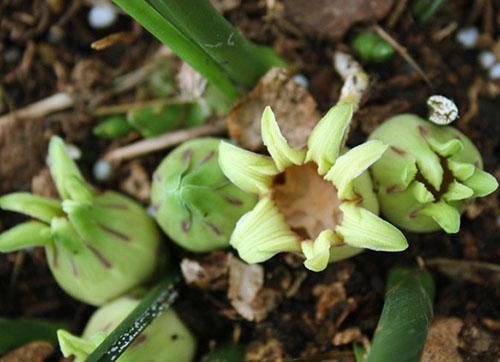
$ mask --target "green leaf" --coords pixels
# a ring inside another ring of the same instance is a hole
[[[201,360],[201,362],[243,362],[245,355],[245,347],[241,345],[231,344],[233,343],[228,343],[220,346],[215,349],[211,352],[204,356]]]
[[[435,291],[434,283],[430,274],[424,270],[416,270],[400,268],[394,268],[390,271],[387,283],[387,290],[383,309],[366,361],[373,362],[397,361],[404,362],[419,362],[433,315],[432,301]]]
[[[176,286],[180,279],[179,271],[171,271],[168,275],[163,278],[143,299],[140,303],[107,337],[92,354],[88,357],[87,362],[96,362],[115,361],[130,346],[143,330],[165,310],[169,308],[178,297],[178,293]]]
[[[126,135],[134,129],[127,121],[125,115],[121,114],[119,115],[113,115],[106,118],[101,121],[97,126],[93,128],[93,133],[97,136],[102,138],[111,139],[116,139],[122,137]]]
[[[57,347],[57,330],[61,328],[69,328],[65,323],[52,321],[33,319],[16,319],[0,318],[0,355],[25,344],[34,341],[47,341]]]

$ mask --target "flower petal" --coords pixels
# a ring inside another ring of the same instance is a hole
[[[458,233],[460,226],[460,214],[458,210],[454,207],[449,205],[443,201],[438,202],[429,204],[417,213],[431,217],[445,232],[450,233]]]
[[[473,164],[456,161],[449,158],[447,160],[447,164],[454,177],[461,181],[463,181],[471,177],[473,174],[475,170],[475,166]]]
[[[265,197],[259,201],[253,210],[242,216],[236,225],[231,237],[230,243],[238,252],[241,259],[248,263],[258,263],[269,259],[279,252],[300,251],[300,241],[297,235],[291,231],[284,218],[273,201],[269,198]]]
[[[310,240],[302,241],[301,244],[302,251],[306,259],[304,262],[304,266],[308,269],[312,271],[318,272],[324,270],[327,266],[329,262],[330,258],[330,249],[332,245],[338,238],[334,232],[330,230],[323,230],[314,241]]]
[[[37,221],[29,221],[17,225],[0,234],[0,252],[5,253],[11,252],[37,246],[52,245],[52,240],[50,236],[50,230],[49,226]]]
[[[223,141],[219,145],[219,164],[223,172],[232,182],[243,190],[249,192],[264,195],[270,191],[271,184],[274,176],[280,173],[273,160],[269,157],[257,154],[240,148]]]
[[[390,146],[384,154],[371,168],[374,177],[382,186],[396,190],[403,190],[407,188],[414,179],[417,171],[416,159],[410,154],[396,147]]]
[[[18,192],[5,195],[0,198],[0,208],[11,211],[19,212],[45,222],[50,223],[51,219],[55,217],[64,216],[60,201],[45,197],[24,192]]]
[[[331,168],[338,156],[343,145],[346,133],[353,115],[354,107],[352,104],[337,104],[329,110],[325,116],[320,120],[311,133],[308,140],[308,149],[305,162],[314,161],[318,166],[318,173],[323,175]]]
[[[498,182],[494,176],[480,169],[476,168],[472,176],[467,179],[463,183],[474,191],[474,197],[482,197],[488,195],[493,192],[498,188]]]
[[[405,237],[401,231],[391,224],[365,209],[361,208],[350,202],[340,204],[340,208],[343,213],[343,219],[341,224],[336,228],[336,232],[340,234],[346,243],[351,246],[379,251],[401,251],[407,248],[408,245]]]
[[[274,114],[269,106],[267,106],[263,113],[261,121],[261,129],[263,142],[266,146],[277,167],[280,172],[292,164],[296,165],[300,165],[303,163],[305,156],[305,150],[300,150],[294,149],[289,146],[287,141],[282,134]]]
[[[433,195],[426,187],[423,183],[418,181],[414,181],[409,187],[413,195],[418,202],[421,203],[425,204],[434,201],[434,197]]]
[[[87,184],[74,161],[70,157],[63,140],[57,136],[53,136],[50,141],[49,148],[49,168],[56,187],[62,199],[71,199],[72,196],[70,191],[75,191],[75,189],[68,190],[66,186],[75,186],[76,182],[72,181],[68,185],[68,179],[77,179],[80,185],[76,188],[84,189],[82,192],[86,194],[92,194],[92,187],[88,184]]]
[[[382,142],[377,140],[373,140],[362,144],[350,150],[346,153],[338,158],[333,166],[328,172],[325,177],[326,180],[332,181],[338,190],[339,199],[352,199],[356,197],[353,187],[353,180],[365,171],[375,162],[381,157],[386,150],[388,146]]]
[[[455,201],[467,199],[473,197],[474,191],[470,188],[455,180],[449,184],[447,191],[443,194],[442,198],[446,201]]]

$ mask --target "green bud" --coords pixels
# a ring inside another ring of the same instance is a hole
[[[201,102],[199,103],[181,103],[161,104],[148,106],[134,110],[129,111],[127,115],[127,120],[131,126],[137,130],[144,137],[153,137],[175,129],[190,127],[202,124],[210,114],[208,106]]]
[[[149,361],[154,362],[188,362],[193,359],[196,348],[196,341],[194,337],[171,308],[165,311],[148,326],[118,359],[119,362]],[[59,330],[57,334],[61,350],[65,357],[74,356],[74,362],[83,362],[97,347],[131,312],[139,304],[140,300],[126,296],[115,300],[101,307],[92,315],[85,328],[81,337],[77,337],[64,330]]]
[[[93,133],[97,136],[103,138],[110,139],[114,139],[122,137],[126,135],[134,129],[127,121],[126,117],[123,115],[113,115],[102,120],[97,126],[93,128]]]
[[[370,63],[378,63],[383,62],[390,59],[395,54],[395,50],[377,34],[372,32],[362,32],[355,37],[351,45],[355,52],[360,57],[363,62]]]
[[[379,140],[389,145],[389,149],[372,167],[373,180],[377,187],[381,211],[389,221],[410,231],[419,232],[429,232],[442,228],[448,233],[457,233],[460,225],[460,216],[468,202],[474,198],[488,195],[497,189],[498,183],[493,176],[483,171],[482,159],[478,150],[466,136],[455,128],[447,126],[437,126],[414,115],[405,114],[390,118],[373,132],[369,139]]]
[[[67,153],[63,141],[57,137],[52,137],[49,148],[49,156],[50,170],[62,201],[47,198],[26,193],[14,193],[0,197],[0,205],[2,209],[24,213],[38,220],[26,222],[16,226],[0,235],[0,252],[9,252],[35,246],[44,246],[50,268],[58,284],[69,294],[75,298],[93,305],[100,305],[123,294],[145,282],[153,273],[157,259],[156,255],[160,240],[159,232],[154,222],[140,205],[126,196],[111,191],[99,192],[86,183],[78,169]]]
[[[188,250],[196,252],[204,252],[228,246],[230,236],[238,219],[256,204],[256,195],[241,190],[227,179],[222,172],[218,163],[218,149],[220,140],[213,138],[200,138],[186,142],[171,152],[162,162],[156,170],[153,176],[152,191],[152,204],[156,220],[173,241]]]

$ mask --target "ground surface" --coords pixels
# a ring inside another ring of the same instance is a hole
[[[411,247],[403,253],[389,255],[366,252],[352,259],[332,265],[322,274],[305,273],[301,265],[290,256],[280,256],[265,264],[266,287],[274,292],[267,317],[258,323],[246,321],[232,308],[226,296],[227,283],[222,282],[219,290],[185,286],[177,309],[199,338],[200,355],[221,342],[233,339],[249,345],[247,359],[252,360],[286,360],[306,357],[310,360],[352,360],[351,342],[371,338],[383,303],[384,282],[389,268],[395,265],[414,265],[418,262],[429,265],[437,284],[435,315],[439,322],[433,329],[425,356],[429,360],[495,361],[500,357],[499,272],[485,263],[498,263],[500,252],[499,198],[497,193],[472,204],[463,216],[461,232],[453,236],[438,232],[425,235],[407,234]],[[109,105],[148,99],[140,85],[125,92],[113,92],[115,79],[149,63],[159,47],[154,39],[122,14],[113,27],[100,31],[92,30],[85,19],[90,5],[84,1],[11,1],[0,3],[0,115],[62,91],[78,95],[75,106],[65,111],[34,119],[0,124],[0,193],[33,189],[47,191],[44,164],[46,144],[51,134],[57,133],[79,146],[83,153],[81,164],[91,180],[90,166],[110,145],[92,136],[90,130],[98,119],[95,115],[96,104]],[[425,115],[425,99],[432,94],[442,94],[456,100],[462,116],[455,125],[473,140],[483,155],[486,170],[500,178],[500,123],[498,119],[500,81],[491,81],[476,59],[481,50],[495,50],[500,60],[500,3],[485,1],[452,1],[424,26],[417,24],[406,7],[399,16],[394,8],[388,14],[368,14],[368,19],[382,18],[378,23],[404,46],[420,65],[431,82],[430,87],[400,55],[381,65],[365,67],[372,79],[370,90],[356,120],[348,143],[352,146],[363,141],[371,130],[388,116],[402,112],[413,112]],[[337,46],[345,47],[360,25],[340,33],[336,27],[329,27],[310,1],[249,1],[229,5],[226,17],[251,39],[272,46],[309,81],[309,90],[322,113],[334,104],[341,84],[331,65],[333,51]],[[81,329],[93,309],[67,297],[52,280],[42,249],[0,256],[0,316],[67,319],[76,333]],[[102,186],[124,190],[143,200],[148,175],[167,152],[159,152],[122,164],[113,179]],[[474,49],[465,50],[455,40],[456,29],[476,25],[482,34]],[[116,31],[127,31],[124,42],[98,52],[90,48],[91,42]],[[215,273],[225,274],[216,265],[227,263],[227,254],[193,256],[176,249],[176,258],[207,259]],[[359,14],[343,2],[323,2],[332,14],[341,10],[357,21]],[[2,212],[0,227],[8,227],[22,219]],[[392,1],[380,1],[379,8],[390,7]],[[303,20],[295,14],[309,14]]]

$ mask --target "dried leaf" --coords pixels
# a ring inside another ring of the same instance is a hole
[[[422,355],[422,362],[430,362],[447,361],[451,362],[463,360],[458,351],[460,344],[458,336],[463,326],[463,321],[457,318],[452,317],[450,318],[436,318],[433,322],[429,331]]]

